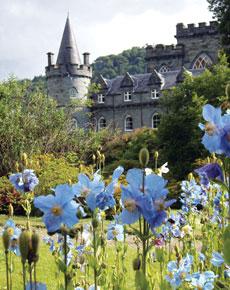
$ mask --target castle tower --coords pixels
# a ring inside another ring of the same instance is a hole
[[[83,63],[82,65],[74,33],[68,15],[66,22],[57,59],[56,64],[54,62],[53,58],[54,54],[51,52],[47,52],[48,58],[48,65],[46,68],[46,77],[47,81],[48,95],[53,98],[57,101],[58,106],[63,107],[68,105],[72,101],[76,100],[77,103],[81,102],[87,99],[88,87],[90,83],[92,76],[92,68],[89,62],[89,53],[84,53]],[[73,117],[75,118],[78,126],[81,127],[87,127],[89,121],[86,107],[79,105],[76,112]]]

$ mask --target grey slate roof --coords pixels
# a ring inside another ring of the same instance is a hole
[[[134,80],[134,84],[132,88],[127,88],[127,90],[132,90],[130,91],[138,93],[140,92],[144,92],[148,91],[150,87],[154,86],[149,84],[149,80],[151,76],[151,73],[145,73],[143,74],[139,74],[131,75],[132,79]],[[179,69],[174,71],[170,71],[163,73],[160,74],[162,81],[161,90],[168,89],[176,85],[177,83],[177,76],[182,73]],[[124,76],[118,76],[112,79],[105,79],[106,82],[108,86],[108,90],[106,91],[106,95],[120,94],[120,93],[124,91],[124,88],[122,88],[122,82],[124,78]],[[193,76],[197,76],[203,72],[203,70],[188,70]]]
[[[72,64],[76,64],[80,65],[81,64],[80,57],[75,38],[73,31],[71,27],[70,21],[68,15],[66,22],[64,30],[60,47],[57,59],[57,65],[63,64],[62,65]]]

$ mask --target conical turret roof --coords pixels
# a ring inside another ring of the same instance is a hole
[[[68,15],[66,22],[64,30],[60,47],[57,59],[57,63],[58,65],[63,64],[61,65],[72,64],[81,64],[80,57],[76,42],[75,36],[71,27],[70,21]]]

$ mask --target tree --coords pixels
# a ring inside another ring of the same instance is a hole
[[[223,34],[222,41],[223,45],[225,46],[225,50],[228,55],[229,59],[230,57],[230,47],[229,49],[230,43],[230,0],[207,0],[209,4],[209,10],[213,12],[214,16],[217,20],[219,23],[219,28],[220,32]]]
[[[217,106],[226,100],[225,93],[225,88],[230,78],[230,69],[227,64],[226,58],[222,57],[220,63],[212,67],[212,70],[207,70],[199,76],[194,78],[189,75],[187,75],[183,83],[169,91],[165,92],[160,102],[160,104],[164,111],[158,131],[158,138],[159,146],[161,146],[161,154],[165,160],[169,162],[169,166],[175,179],[183,179],[187,174],[193,170],[194,166],[194,161],[198,158],[204,157],[207,153],[202,144],[201,143],[202,131],[198,128],[198,124],[203,121],[202,118],[202,107],[206,102]]]

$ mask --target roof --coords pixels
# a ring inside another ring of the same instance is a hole
[[[154,86],[154,84],[150,84],[149,80],[151,79],[152,73],[143,73],[145,74],[140,74],[130,75],[133,81],[133,85],[132,87],[128,86],[127,89],[137,93],[140,92],[145,92],[149,90],[149,88]],[[181,70],[176,70],[174,71],[169,71],[164,73],[158,74],[160,77],[162,82],[161,85],[161,90],[168,89],[174,86],[178,83],[177,80],[177,76],[182,74]],[[108,89],[107,90],[106,94],[109,95],[118,94],[124,91],[124,85],[122,85],[123,79],[124,81],[125,76],[124,75],[122,76],[118,76],[112,79],[103,79],[106,81]],[[194,76],[196,76],[200,74],[203,70],[186,70]],[[159,86],[159,82],[155,84]]]
[[[61,65],[72,64],[76,64],[80,65],[81,64],[80,57],[76,42],[75,36],[70,23],[69,17],[68,15],[66,22],[64,30],[60,47],[57,59],[57,63],[58,65],[63,64]]]

